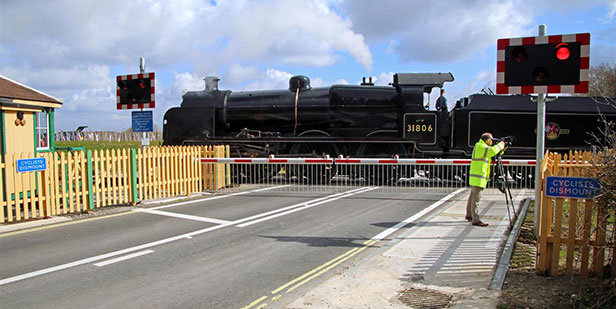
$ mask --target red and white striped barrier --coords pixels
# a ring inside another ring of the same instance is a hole
[[[283,163],[288,164],[330,164],[334,163],[334,159],[328,158],[322,158],[324,159],[316,158],[201,158],[201,163],[229,163],[252,164],[279,164]]]
[[[218,163],[227,164],[231,163],[242,164],[334,164],[365,164],[376,165],[380,164],[387,165],[471,165],[471,159],[385,159],[363,158],[311,158],[201,158],[201,163]],[[503,165],[516,166],[536,166],[536,160],[502,160]]]

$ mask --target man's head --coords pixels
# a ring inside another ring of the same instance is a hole
[[[441,96],[444,96],[446,92],[445,89],[442,89],[440,90]]]
[[[493,137],[491,133],[486,132],[481,135],[481,140],[482,140],[487,144],[491,146],[493,142]]]

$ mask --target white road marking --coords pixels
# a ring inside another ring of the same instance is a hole
[[[130,259],[145,255],[154,252],[154,250],[150,249],[138,252],[124,256],[109,260],[97,263],[93,264],[98,267],[102,267],[111,264]]]
[[[237,225],[239,227],[244,227],[261,222],[302,210],[333,201],[353,195],[362,193],[376,189],[377,187],[364,187],[357,189],[353,190],[337,194],[327,197],[327,199],[322,198],[315,200],[302,203],[297,205],[300,206],[303,204],[306,206],[299,207],[286,211],[269,216],[241,224]]]
[[[464,187],[453,192],[419,212],[412,216],[400,222],[394,226],[382,232],[371,238],[371,240],[375,240],[379,241],[390,235],[399,229],[409,224],[422,217],[431,211],[444,203],[465,189]]]
[[[188,204],[207,201],[212,200],[220,199],[229,197],[241,195],[258,192],[276,189],[291,186],[289,185],[282,185],[278,186],[258,189],[247,191],[240,192],[217,196],[207,198],[203,199],[189,201],[160,206],[157,207],[147,208],[152,210],[168,208]]]
[[[136,212],[140,212],[158,215],[173,217],[177,218],[197,221],[218,224],[228,224],[232,221],[223,220],[212,218],[196,216],[183,214],[157,210],[151,209],[137,209]]]
[[[203,234],[237,224],[237,223],[244,222],[260,217],[267,216],[272,213],[280,213],[275,216],[280,216],[291,212],[280,212],[294,207],[293,212],[308,208],[349,196],[376,189],[377,187],[363,187],[361,188],[347,191],[321,198],[253,216],[191,232],[135,246],[112,252],[91,257],[23,274],[7,278],[0,279],[0,286],[58,271],[111,258],[112,257],[123,255],[184,239],[189,239],[197,235]],[[379,234],[371,239],[379,240],[389,235],[399,228],[414,220],[430,210],[445,202],[445,201],[464,189],[460,189],[450,194],[436,203],[414,216]],[[247,222],[247,224],[252,224],[274,218],[270,216],[258,220]],[[167,205],[164,207],[171,207],[175,205]],[[260,192],[266,189],[259,189]],[[269,190],[274,188],[265,188]],[[256,192],[256,189],[251,192]]]
[[[364,188],[358,188],[347,191],[341,192],[327,196],[308,201],[276,209],[263,213],[255,215],[241,219],[236,220],[231,223],[237,224],[255,219],[274,214],[285,211],[291,209],[303,206],[323,200],[331,198],[348,193],[356,191],[363,189]]]
[[[11,277],[0,280],[0,286],[14,282],[62,270],[106,259],[112,257],[129,253],[149,248],[194,236],[229,226],[230,225],[219,225],[207,228],[184,234],[167,238],[160,240],[132,247],[104,254],[88,258],[39,270],[24,274]]]

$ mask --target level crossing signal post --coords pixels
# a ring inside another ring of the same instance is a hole
[[[537,94],[537,126],[535,182],[535,203],[541,199],[540,190],[541,180],[540,167],[544,152],[545,134],[545,113],[546,93],[588,93],[589,77],[590,33],[584,33],[546,36],[546,25],[539,25],[539,35],[535,37],[513,38],[499,39],[497,43],[497,94]],[[534,220],[534,231],[537,236],[538,218],[538,207],[535,207]]]
[[[143,132],[142,141],[142,147],[148,146],[149,142],[146,137],[146,132],[152,132],[153,128],[152,111],[144,111],[143,108],[155,108],[155,72],[145,73],[145,62],[144,58],[140,58],[140,74],[135,74],[121,75],[117,76],[117,110],[134,109],[140,109],[140,112],[134,111],[132,114],[132,128],[133,132]]]

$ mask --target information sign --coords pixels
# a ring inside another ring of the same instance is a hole
[[[132,132],[153,132],[153,115],[152,111],[132,111]]]
[[[568,198],[589,199],[598,195],[601,187],[599,180],[595,178],[575,177],[566,177],[548,176],[546,180],[546,186],[545,193],[546,197],[561,197]]]
[[[17,160],[17,172],[25,172],[38,171],[42,171],[46,170],[46,158],[33,158],[31,159],[23,159]]]

